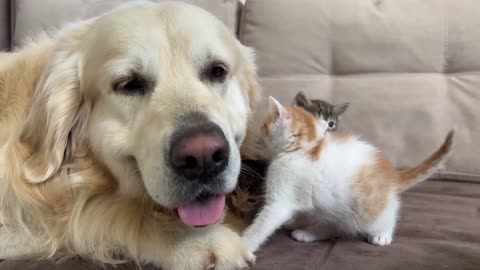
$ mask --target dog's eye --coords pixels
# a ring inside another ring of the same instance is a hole
[[[209,80],[213,82],[220,82],[220,83],[224,81],[226,77],[228,72],[226,67],[225,65],[220,63],[215,63],[217,64],[212,64],[208,69],[206,74]]]
[[[144,95],[148,86],[148,84],[147,80],[139,76],[134,76],[119,80],[121,81],[115,83],[113,87],[113,90],[118,93],[126,95]]]

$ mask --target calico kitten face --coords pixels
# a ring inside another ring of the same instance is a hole
[[[247,187],[243,187],[238,185],[231,195],[231,203],[234,209],[241,213],[248,213],[257,209],[260,205],[262,200],[262,196],[258,194],[253,193],[253,191]]]
[[[333,105],[325,101],[319,99],[309,100],[303,92],[299,92],[294,98],[293,105],[301,107],[316,117],[327,121],[328,125],[328,131],[335,131],[338,125],[339,120],[342,114],[348,109],[349,103],[346,103],[337,105]]]
[[[263,178],[264,174],[260,175],[263,172],[256,172],[254,167],[253,169],[246,165],[246,169],[242,167],[242,170],[238,180],[238,184],[236,188],[227,198],[227,203],[231,211],[247,222],[250,223],[263,205],[264,201],[265,183]]]
[[[273,153],[277,153],[280,151],[295,151],[324,137],[325,133],[329,127],[325,120],[316,118],[305,110],[300,107],[292,106],[284,107],[276,100],[272,96],[269,99],[269,113],[266,117],[261,129],[262,137],[267,147]]]

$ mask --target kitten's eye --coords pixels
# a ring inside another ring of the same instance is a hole
[[[335,122],[331,121],[328,123],[329,128],[331,129],[335,128],[336,125]]]
[[[222,63],[217,63],[213,64],[209,67],[208,68],[205,75],[206,75],[207,79],[213,82],[215,82],[222,83],[225,79],[228,73],[226,66]]]
[[[144,95],[146,91],[149,86],[148,80],[142,77],[137,75],[133,75],[133,76],[126,78],[123,79],[118,82],[114,83],[113,87],[113,91],[122,94],[131,96],[136,95]]]

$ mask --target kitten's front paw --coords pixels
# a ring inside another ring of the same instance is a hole
[[[381,233],[377,234],[369,236],[368,241],[370,244],[378,246],[385,246],[391,244],[391,243],[393,239],[391,234],[389,233]]]

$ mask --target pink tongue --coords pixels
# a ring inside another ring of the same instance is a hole
[[[210,198],[206,200],[195,200],[191,202],[187,203],[183,205],[178,208],[178,214],[182,222],[187,225],[192,226],[202,226],[209,225],[217,223],[220,219],[223,213],[225,205],[225,195],[218,195]]]

